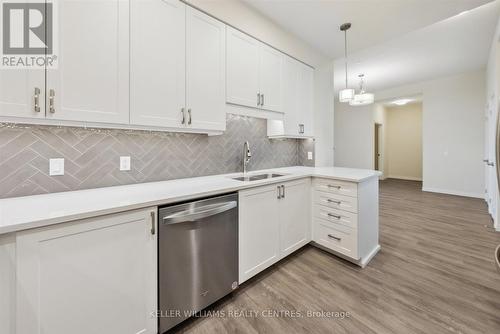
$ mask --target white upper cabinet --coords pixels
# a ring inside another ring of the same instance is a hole
[[[251,37],[233,28],[227,27],[227,94],[226,101],[233,104],[273,111],[281,111],[281,87],[282,83],[281,70],[283,54]]]
[[[13,69],[8,69],[4,70],[0,70],[0,116],[13,117],[45,118],[45,107],[44,105],[45,97],[44,93],[45,89],[45,72],[43,69],[37,70]]]
[[[227,71],[227,93],[226,102],[256,108],[260,107],[259,76],[259,71],[260,63],[259,56],[261,43],[253,38],[231,27],[227,27],[227,63],[226,67]]]
[[[282,101],[284,115],[283,120],[268,120],[268,136],[273,137],[282,137],[301,138],[314,136],[314,115],[313,111],[314,87],[314,70],[310,67],[290,57],[285,56],[283,64],[283,96]]]
[[[170,128],[177,131],[209,132],[224,131],[226,122],[225,105],[225,25],[219,21],[176,0],[132,0],[131,13],[131,66],[130,70],[131,84],[131,101],[130,116],[131,124]]]
[[[59,49],[58,55],[58,69],[47,70],[47,82],[46,97],[47,105],[46,116],[51,119],[90,122],[113,123],[129,123],[129,90],[129,2],[124,0],[103,0],[87,1],[59,0],[58,5],[58,15],[57,25]]]
[[[297,98],[299,129],[300,135],[307,137],[312,137],[314,134],[314,109],[314,70],[306,65],[299,63],[299,74]]]
[[[173,127],[183,126],[182,121],[184,117],[183,109],[185,105],[185,57],[186,53],[185,42],[185,24],[186,6],[178,0],[132,0],[130,18],[130,44],[130,123],[135,125]]]
[[[187,7],[186,16],[186,92],[187,126],[194,129],[216,130],[224,131],[226,123],[225,102],[225,37],[225,24],[191,7]]]
[[[260,108],[272,111],[283,111],[281,107],[282,93],[281,84],[282,86],[282,62],[284,57],[282,53],[272,48],[262,44],[260,50],[260,89],[259,91],[261,95]]]

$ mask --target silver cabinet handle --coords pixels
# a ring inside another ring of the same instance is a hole
[[[151,216],[151,234],[154,235],[155,235],[156,231],[156,214],[153,210],[150,214]]]
[[[260,106],[261,96],[260,98],[261,94],[259,93],[257,93],[257,106]]]
[[[285,198],[285,186],[284,185],[280,186],[282,187],[282,198]]]
[[[283,198],[281,196],[281,186],[277,186],[278,195],[277,198],[279,199]]]
[[[261,94],[262,99],[261,102],[261,106],[264,106],[265,103],[264,100],[265,102],[264,98],[264,94]]]
[[[49,109],[50,113],[55,113],[55,91],[54,89],[50,89],[49,92]]]
[[[341,188],[341,186],[336,185],[332,185],[328,184],[327,186],[330,188],[342,189]]]
[[[182,116],[181,124],[185,124],[185,108],[181,108],[181,112]]]
[[[331,217],[338,219],[341,219],[341,216],[340,215],[336,215],[331,213],[328,213],[328,216]]]
[[[327,199],[327,202],[332,203],[334,203],[340,205],[341,203],[341,201],[331,200],[333,199]]]
[[[495,163],[493,162],[488,162],[487,165],[490,166],[495,166]]]
[[[341,238],[339,237],[337,237],[331,234],[328,234],[328,237],[335,240],[340,241],[341,241]]]
[[[304,124],[299,124],[299,133],[302,134],[304,133]]]
[[[192,115],[190,107],[188,110],[189,121],[188,119],[188,125],[191,125],[192,123]]]
[[[35,87],[34,92],[34,111],[36,112],[40,112],[41,110],[39,102],[40,98],[40,89],[37,87]]]

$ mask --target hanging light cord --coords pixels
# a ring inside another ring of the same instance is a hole
[[[345,38],[345,78],[346,90],[348,87],[348,71],[347,50],[347,30],[344,30]]]

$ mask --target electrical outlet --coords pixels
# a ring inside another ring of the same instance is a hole
[[[308,150],[307,155],[308,160],[312,160],[313,158],[313,152],[309,151]]]
[[[64,175],[64,158],[55,158],[53,159],[49,159],[49,175],[51,176],[55,176]]]
[[[131,169],[131,160],[130,156],[121,156],[120,159],[120,171],[130,171]]]

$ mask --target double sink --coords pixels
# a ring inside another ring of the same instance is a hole
[[[245,175],[238,177],[231,178],[234,180],[246,182],[252,181],[256,181],[261,180],[268,179],[285,176],[285,174],[267,173],[265,174],[249,175]]]

